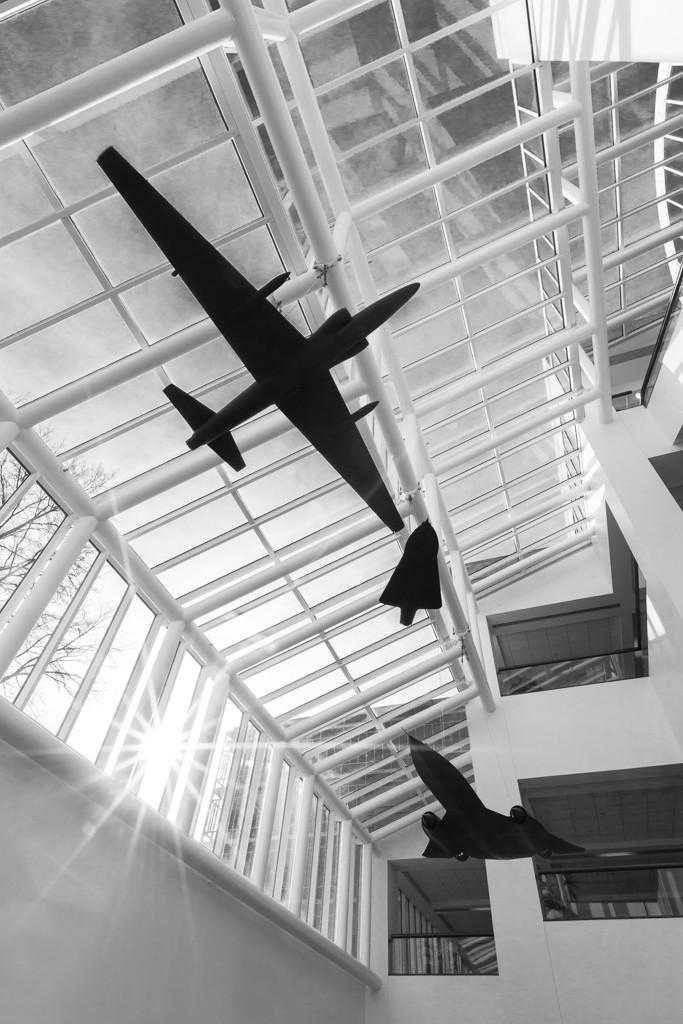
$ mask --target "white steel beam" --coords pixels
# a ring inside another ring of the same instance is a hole
[[[587,271],[590,311],[590,317],[595,329],[593,337],[593,356],[597,377],[597,388],[600,392],[600,417],[602,422],[609,422],[613,415],[611,395],[611,378],[608,347],[601,244],[597,170],[590,77],[588,63],[584,61],[570,61],[570,77],[572,93],[579,101],[579,110],[574,119],[574,126],[580,187],[588,208],[582,217],[586,267]]]
[[[234,20],[228,11],[215,11],[184,25],[79,75],[20,102],[0,113],[0,148],[11,145],[26,137],[132,89],[217,47],[231,45],[234,34]],[[269,40],[283,39],[287,27],[279,20],[258,10],[255,19]]]
[[[355,221],[377,214],[401,201],[419,193],[425,189],[503,153],[551,129],[566,123],[578,114],[580,107],[576,101],[571,100],[560,108],[500,134],[484,142],[471,147],[441,162],[435,167],[418,173],[351,206],[351,211]]]
[[[350,897],[350,872],[353,841],[352,823],[349,818],[341,821],[339,844],[339,854],[336,897],[334,935],[334,942],[343,949],[346,948],[348,913]]]
[[[408,729],[413,728],[467,703],[478,695],[478,689],[473,683],[465,690],[445,699],[436,700],[432,706],[406,718],[397,724],[385,727],[360,741],[346,746],[336,753],[315,762],[315,771],[318,776],[330,771],[346,761],[352,761],[356,756],[385,743],[405,733]]]
[[[285,728],[286,734],[290,741],[317,730],[363,706],[392,693],[448,665],[462,653],[461,644],[456,644],[436,651],[409,665],[401,671],[394,672],[389,679],[366,687],[361,691],[323,711],[316,715],[312,715],[295,724]],[[383,675],[392,666],[388,665],[372,675]],[[298,709],[294,709],[290,714],[295,715]]]

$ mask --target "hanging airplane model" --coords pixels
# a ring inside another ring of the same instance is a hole
[[[416,293],[419,283],[407,285],[371,304],[353,317],[346,309],[339,309],[307,339],[266,299],[290,277],[284,272],[257,290],[113,147],[108,147],[96,161],[135,214],[223,336],[254,378],[254,382],[224,407],[216,412],[171,383],[163,391],[194,432],[186,443],[191,450],[206,444],[236,471],[246,465],[230,431],[274,403],[392,531],[402,530],[404,523],[355,424],[379,404],[371,402],[351,414],[329,370],[360,352],[368,346],[367,335],[387,320]]]
[[[429,745],[409,735],[411,757],[418,775],[447,811],[441,820],[433,811],[422,814],[422,827],[429,840],[422,856],[430,858],[455,858],[463,862],[470,857],[482,859],[515,859],[539,855],[546,858],[556,855],[586,853],[585,849],[551,834],[520,805],[513,806],[507,816],[488,809],[459,770]]]

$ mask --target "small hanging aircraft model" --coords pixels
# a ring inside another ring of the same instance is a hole
[[[403,554],[387,585],[379,598],[380,603],[401,608],[400,623],[405,626],[411,625],[418,607],[426,610],[441,608],[442,602],[439,579],[438,560],[439,543],[437,533],[426,519],[408,537]]]
[[[236,471],[244,468],[244,460],[230,431],[274,403],[392,531],[401,531],[404,523],[355,424],[379,404],[373,401],[352,413],[348,409],[329,370],[368,347],[367,335],[386,321],[417,292],[419,283],[409,284],[376,301],[353,316],[345,309],[339,309],[307,339],[266,298],[285,282],[290,275],[284,272],[257,290],[112,146],[101,152],[96,161],[135,214],[222,335],[254,378],[254,382],[224,407],[216,412],[171,383],[163,391],[194,432],[186,443],[191,450],[206,444]]]
[[[547,858],[557,855],[586,853],[585,849],[551,834],[520,805],[512,806],[509,816],[490,810],[485,806],[461,772],[444,757],[426,743],[409,735],[411,757],[418,775],[445,809],[445,817],[439,818],[433,811],[422,814],[422,828],[430,841],[421,856],[431,858],[455,858],[463,862],[470,857],[482,859],[516,859],[538,855]]]

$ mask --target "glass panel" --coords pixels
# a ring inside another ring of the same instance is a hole
[[[200,671],[200,665],[190,654],[184,653],[179,670],[172,684],[172,689],[160,721],[154,721],[146,736],[142,739],[144,774],[139,791],[140,798],[154,807],[158,807],[169,773],[179,768],[184,755],[187,738],[185,723]],[[162,701],[167,699],[162,692]]]
[[[57,731],[104,637],[113,616],[126,590],[126,584],[120,575],[106,562],[87,594],[77,617],[71,624],[63,642],[61,655],[56,664],[51,664],[46,670],[25,707],[25,712],[51,731]]]
[[[394,22],[389,3],[382,3],[330,27],[304,36],[301,40],[301,48],[313,85],[320,86],[380,58],[398,48],[399,44]]]
[[[0,91],[5,104],[14,104],[178,27],[180,22],[176,9],[168,0],[148,0],[141,11],[138,0],[120,0],[114,7],[94,5],[88,0],[52,0],[47,4],[38,4],[4,21],[0,42]]]
[[[68,739],[69,744],[85,756],[94,761],[101,746],[137,660],[149,635],[154,616],[151,610],[140,598],[136,596],[126,614],[109,652],[85,701]]]

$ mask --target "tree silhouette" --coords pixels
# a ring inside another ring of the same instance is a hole
[[[41,677],[48,676],[60,689],[73,693],[82,675],[84,662],[95,652],[100,633],[96,628],[102,617],[100,610],[85,602],[78,608],[71,603],[98,553],[92,545],[86,545],[56,590],[14,659],[0,680],[0,694],[12,701],[43,659]],[[25,595],[35,585],[52,553],[50,545],[66,515],[47,492],[8,450],[0,455],[0,627],[12,618]],[[105,480],[102,470],[73,463],[69,468],[86,491],[100,490]],[[49,644],[63,620],[67,625],[50,651]]]

